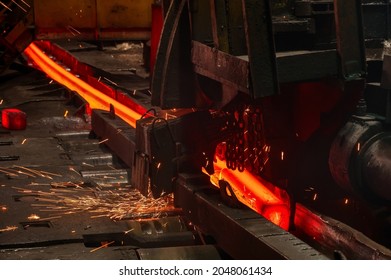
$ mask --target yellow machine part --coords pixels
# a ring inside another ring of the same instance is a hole
[[[34,0],[34,9],[36,32],[37,39],[52,39],[68,37],[71,38],[76,37],[80,39],[141,39],[139,40],[149,39],[151,23],[151,6],[155,0],[116,0],[112,1],[102,0]]]

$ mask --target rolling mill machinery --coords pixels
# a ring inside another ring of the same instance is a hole
[[[100,15],[78,26],[75,18],[71,28],[73,33],[83,29],[80,40],[150,39],[150,96],[116,97],[116,102],[106,101],[105,108],[93,105],[88,96],[82,96],[91,106],[92,130],[100,139],[111,139],[105,143],[131,170],[130,181],[143,195],[157,198],[173,193],[175,204],[203,235],[204,242],[218,244],[231,258],[298,258],[321,259],[326,257],[349,258],[390,258],[390,201],[391,197],[390,126],[391,53],[386,46],[391,28],[390,1],[328,0],[301,1],[287,0],[204,0],[154,1],[151,37],[142,27],[130,28],[111,25],[96,27]],[[45,10],[36,0],[29,4],[36,9],[23,18],[16,31],[7,31],[2,38],[2,63],[5,68],[26,48],[25,55],[30,62],[36,61],[38,50],[27,46],[34,39],[54,39],[67,37],[57,29],[50,29],[48,22],[36,14]],[[36,45],[46,52],[59,55],[61,51],[59,47],[47,41],[37,41]],[[80,65],[71,71],[82,77],[88,71]],[[131,117],[124,105],[136,112]],[[35,62],[41,70],[45,66]]]
[[[150,183],[153,194],[171,192],[170,182],[177,172],[202,166],[210,176],[217,173],[214,184],[219,186],[222,197],[231,207],[253,184],[250,179],[236,180],[245,171],[263,178],[286,192],[281,197],[288,196],[289,215],[270,213],[265,206],[253,205],[253,196],[246,197],[248,205],[284,228],[293,230],[306,224],[295,215],[297,203],[308,203],[318,211],[334,217],[336,213],[343,213],[338,218],[350,224],[365,224],[369,214],[364,209],[368,207],[381,208],[388,204],[389,170],[387,124],[379,114],[368,114],[364,96],[367,67],[365,44],[377,45],[381,37],[369,32],[365,41],[362,21],[362,7],[359,1],[179,1],[172,4],[167,9],[152,79],[152,104],[163,109],[196,108],[194,115],[197,121],[184,120],[192,115],[183,116],[183,124],[174,125],[181,117],[171,121],[175,137],[170,136],[170,120],[164,122],[163,127],[167,127],[167,143],[171,143],[172,157],[165,163],[156,151],[163,140],[151,131],[151,152],[144,153],[157,162],[149,165]],[[173,164],[165,181],[152,175],[161,174],[159,168],[169,165],[173,156],[184,164]],[[353,219],[346,205],[353,202],[357,211]],[[212,158],[225,160],[226,166],[212,165]],[[183,134],[184,139],[177,147],[172,140]],[[236,173],[236,179],[230,178],[224,168]],[[367,225],[361,231],[369,235],[372,227]],[[191,131],[182,130],[181,125],[190,127]],[[142,161],[137,154],[134,162]],[[210,118],[197,128],[204,118]],[[332,200],[341,202],[331,206]],[[188,166],[184,155],[190,158]],[[379,75],[386,79],[387,74]],[[367,90],[366,95],[374,94]],[[235,188],[242,189],[238,194]]]

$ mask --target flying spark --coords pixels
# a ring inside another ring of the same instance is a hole
[[[28,7],[32,7],[30,5],[23,0],[20,1]]]
[[[118,84],[111,80],[105,77],[103,77],[103,78],[112,84],[116,86],[118,86]]]
[[[106,142],[110,140],[108,138],[103,140],[99,142],[97,143],[100,144],[101,144]]]
[[[14,0],[11,1],[16,5],[22,10],[27,13],[27,10],[25,9],[19,4]]]
[[[103,248],[105,248],[114,243],[116,242],[114,241],[110,241],[112,242],[105,243],[101,246],[91,250],[89,251],[92,253],[99,250]]]
[[[32,214],[26,218],[29,220],[38,220],[41,218],[39,216],[35,214]]]
[[[68,30],[72,33],[72,35],[76,36],[77,35],[73,32],[75,32],[80,35],[82,33],[70,25],[67,26]]]
[[[3,232],[13,231],[19,228],[16,226],[7,226],[6,228],[2,229],[0,229],[0,233]]]
[[[0,0],[0,5],[1,5],[5,8],[12,12],[12,9],[11,9],[6,5],[2,2]]]

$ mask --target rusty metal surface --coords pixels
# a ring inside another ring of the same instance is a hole
[[[72,27],[77,29],[94,28],[96,27],[96,13],[97,15],[95,0],[71,1],[67,1],[65,6],[64,1],[58,0],[51,1],[49,0],[40,0],[38,1],[34,1],[35,23],[37,28],[37,33],[39,34],[41,28],[62,28],[66,30]],[[71,33],[71,29],[67,32]]]
[[[96,3],[98,19],[98,27],[103,28],[149,28],[151,25],[151,6],[154,2],[153,0],[133,1],[123,0],[107,1],[101,0],[97,0]]]
[[[152,0],[144,1],[134,1],[118,0],[114,1],[92,0],[85,0],[81,1],[73,0],[68,0],[64,6],[64,1],[56,0],[52,1],[48,0],[39,0],[34,2],[34,8],[36,31],[36,37],[40,39],[70,38],[87,39],[148,39],[150,35],[151,17],[151,8]]]
[[[249,71],[247,62],[229,54],[207,46],[193,40],[192,55],[192,59],[195,72],[224,84],[226,84],[238,91],[248,93],[249,91],[248,87]]]

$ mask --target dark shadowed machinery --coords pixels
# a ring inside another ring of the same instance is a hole
[[[0,1],[1,91],[2,128],[0,137],[0,258],[7,259],[381,259],[391,259],[391,132],[391,41],[391,3],[387,0],[362,1],[356,0],[244,0],[112,1],[88,0],[38,1]]]

